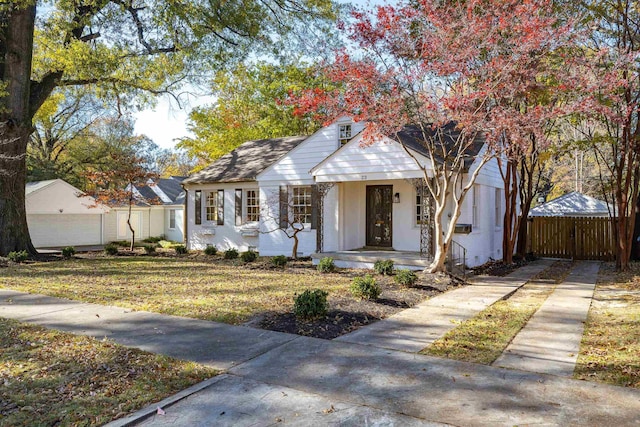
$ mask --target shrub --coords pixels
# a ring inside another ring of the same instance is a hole
[[[374,269],[376,273],[383,275],[391,275],[393,274],[394,266],[394,262],[391,260],[379,260],[374,263]]]
[[[177,254],[181,254],[179,255],[185,254],[188,252],[186,246],[181,244],[177,244],[179,245],[174,245],[173,247]]]
[[[382,291],[380,287],[377,283],[375,279],[370,275],[366,275],[365,277],[358,277],[354,278],[351,285],[350,290],[353,296],[357,298],[373,300],[378,298]]]
[[[147,244],[143,246],[144,249],[146,254],[152,254],[156,253],[156,246],[153,244]]]
[[[25,250],[21,250],[23,251],[13,251],[8,253],[7,258],[11,261],[18,263],[21,263],[27,260],[29,255],[27,251]]]
[[[131,242],[126,240],[122,240],[120,241],[115,241],[111,242],[111,244],[122,247],[129,247],[131,243]]]
[[[149,237],[143,240],[143,242],[148,243],[158,243],[163,240],[163,237],[161,236],[157,236],[159,237]]]
[[[65,258],[71,258],[76,252],[75,248],[72,246],[68,246],[62,249],[62,256]]]
[[[305,290],[302,294],[294,296],[294,312],[297,317],[305,319],[313,319],[325,316],[328,312],[328,305],[327,300],[328,292],[318,289],[313,290]]]
[[[287,263],[287,257],[283,255],[276,255],[278,256],[274,256],[271,260],[272,265],[276,267],[284,267]]]
[[[333,258],[329,257],[325,257],[320,260],[317,267],[317,270],[322,273],[329,273],[335,271],[335,266]]]
[[[233,248],[229,249],[224,252],[224,259],[234,259],[238,258],[239,253],[238,253],[237,249]]]
[[[216,255],[218,251],[216,246],[212,245],[207,245],[207,246],[204,251],[205,254],[208,255]]]
[[[105,253],[109,255],[114,255],[118,254],[118,245],[114,243],[108,243],[104,248]]]
[[[249,250],[250,251],[243,252],[241,255],[241,259],[246,263],[252,262],[256,260],[258,255],[255,251]]]
[[[393,280],[397,283],[404,286],[410,286],[414,285],[418,278],[414,271],[406,269],[400,269],[396,271],[396,274]]]

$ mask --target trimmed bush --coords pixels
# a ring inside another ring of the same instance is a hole
[[[396,271],[396,274],[393,280],[397,283],[404,286],[410,286],[414,285],[418,278],[414,271],[406,269],[400,269]]]
[[[119,241],[114,241],[110,243],[120,247],[129,247],[131,243],[131,242],[126,240],[123,240]]]
[[[379,260],[374,263],[374,271],[379,274],[384,275],[392,275],[394,270],[394,262],[391,260]]]
[[[159,237],[149,237],[143,240],[143,242],[148,243],[158,243],[164,239],[162,236],[157,236]]]
[[[118,250],[118,245],[114,243],[108,243],[104,248],[104,252],[109,255],[114,255],[118,254],[119,248]]]
[[[328,305],[327,300],[328,292],[318,289],[313,290],[305,290],[302,294],[294,296],[294,312],[297,317],[305,319],[314,319],[326,316],[328,312]]]
[[[147,244],[143,246],[144,249],[146,254],[152,254],[156,253],[156,246],[153,244]]]
[[[68,246],[62,249],[62,256],[65,258],[71,258],[76,252],[75,248],[72,246]]]
[[[212,256],[217,254],[218,250],[216,246],[212,245],[207,245],[207,246],[204,250],[204,254]]]
[[[282,255],[276,255],[278,256],[274,256],[271,260],[271,262],[273,266],[282,268],[282,267],[286,266],[287,262],[288,261],[286,256]]]
[[[224,252],[224,259],[234,259],[238,258],[239,253],[238,253],[237,249],[233,248],[229,249]]]
[[[7,258],[11,261],[17,263],[21,263],[27,260],[29,255],[27,251],[23,250],[24,251],[13,251],[8,253]]]
[[[322,273],[330,273],[335,271],[335,265],[334,261],[332,257],[325,257],[320,260],[317,267],[317,270]]]
[[[166,249],[171,248],[172,248],[178,244],[179,243],[171,241],[165,240],[160,240],[158,243],[159,246]]]
[[[245,252],[241,253],[241,258],[243,262],[248,263],[252,262],[256,260],[258,255],[255,251],[250,250]]]
[[[357,277],[353,279],[350,289],[352,295],[357,298],[363,299],[374,300],[378,298],[382,292],[381,288],[377,283],[375,279],[371,275],[367,275],[363,277]]]
[[[179,253],[180,255],[185,254],[188,252],[186,247],[185,245],[177,244],[179,245],[174,245],[174,249],[178,255]]]

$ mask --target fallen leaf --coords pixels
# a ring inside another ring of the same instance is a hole
[[[162,408],[158,407],[157,408],[157,414],[159,415],[163,415],[167,414],[165,412]]]

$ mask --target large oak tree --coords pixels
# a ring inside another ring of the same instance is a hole
[[[120,105],[148,101],[150,95],[169,92],[174,93],[187,81],[238,62],[252,52],[259,54],[276,50],[285,54],[290,45],[286,36],[292,29],[307,30],[314,27],[311,22],[333,16],[334,9],[330,0],[252,0],[248,1],[192,0],[165,1],[161,0],[56,0],[45,2],[34,0],[17,0],[0,3],[0,256],[16,250],[26,250],[34,254],[27,227],[25,209],[25,156],[34,115],[58,86],[95,85],[97,93],[110,94]]]

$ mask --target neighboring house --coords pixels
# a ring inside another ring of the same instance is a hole
[[[605,202],[578,192],[569,193],[537,206],[531,210],[529,216],[534,217],[556,217],[560,216],[569,217],[609,217],[613,212],[613,207]]]
[[[415,129],[408,127],[398,135],[399,140],[385,138],[365,148],[361,147],[363,124],[340,120],[309,136],[249,141],[183,181],[186,191],[186,238],[189,249],[201,249],[213,244],[220,249],[237,248],[242,251],[255,247],[262,255],[290,255],[293,241],[277,228],[284,225],[281,219],[294,213],[304,216],[305,228],[300,234],[299,254],[317,259],[323,254],[353,251],[391,251],[421,253],[427,258],[433,253],[430,220],[430,197],[423,197],[423,173],[400,144],[404,144],[421,163],[430,165],[427,154],[416,138]],[[464,234],[455,234],[454,241],[467,249],[467,266],[479,265],[490,259],[501,259],[502,217],[504,211],[503,184],[496,160],[491,160],[479,173],[476,183],[465,199],[459,223]],[[484,149],[481,143],[473,145],[468,166],[472,171],[476,166],[475,158]],[[335,262],[340,266],[370,266],[368,262]]]
[[[184,192],[181,186],[183,177],[171,177],[158,179],[143,186],[135,186],[134,191],[135,203],[132,207],[130,221],[135,231],[135,240],[139,241],[147,238],[163,236],[168,240],[184,242]],[[129,205],[111,206],[111,211],[105,216],[105,240],[109,242],[119,240],[127,240],[131,238],[131,232],[127,223]]]
[[[75,187],[60,179],[26,183],[26,209],[28,226],[33,245],[37,248],[50,248],[70,246],[98,245],[106,243],[104,232],[105,218],[108,214],[109,208],[98,204],[91,198]]]

